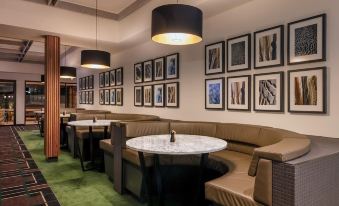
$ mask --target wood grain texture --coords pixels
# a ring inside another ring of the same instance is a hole
[[[50,159],[57,158],[60,152],[60,92],[60,38],[55,36],[45,36],[45,126],[44,124],[45,132],[45,140],[44,144],[45,152],[46,159]]]

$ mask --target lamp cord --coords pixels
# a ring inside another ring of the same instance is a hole
[[[98,0],[96,0],[96,49],[99,49],[97,48],[98,42],[97,44],[98,40],[97,38],[98,34],[97,28],[98,20]]]

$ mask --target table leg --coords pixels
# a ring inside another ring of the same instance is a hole
[[[159,155],[157,154],[155,154],[154,157],[154,162],[155,174],[156,180],[157,194],[159,199],[158,200],[158,204],[159,206],[163,206],[164,204],[164,200],[162,188],[162,181],[160,165]]]
[[[64,145],[64,130],[63,119],[61,116],[60,121],[60,132],[61,130],[60,135],[60,144],[61,142],[60,146],[63,147]]]
[[[148,204],[148,206],[152,206],[153,205],[152,198],[152,183],[146,167],[145,160],[143,152],[138,152],[139,159],[140,163],[140,166],[143,177],[143,181],[144,181],[146,185]]]
[[[204,205],[205,200],[204,189],[204,171],[206,167],[208,160],[208,153],[203,153],[205,154],[201,154],[200,164],[198,180],[198,187],[196,199],[196,204],[194,205]]]
[[[90,147],[90,159],[93,164],[94,161],[94,156],[93,147],[94,149],[93,142],[93,133],[91,125],[89,128],[89,133]]]
[[[76,156],[76,154],[79,156],[81,165],[82,171],[86,171],[84,165],[82,156],[79,144],[78,138],[76,136],[76,127],[73,126],[72,129],[73,127],[74,135],[74,146],[75,144],[74,156]]]

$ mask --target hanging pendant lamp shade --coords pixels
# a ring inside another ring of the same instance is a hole
[[[96,50],[83,50],[81,53],[81,66],[83,67],[95,69],[105,69],[110,68],[110,53],[104,51]]]
[[[41,75],[41,83],[45,83],[45,76],[43,75]]]
[[[195,7],[187,5],[179,4],[168,4],[170,5],[165,5],[155,8],[152,12],[152,27],[151,32],[152,36],[152,40],[159,43],[173,45],[183,45],[194,44],[202,41],[202,27],[203,14],[201,10]]]
[[[65,66],[61,66],[60,69],[60,78],[69,79],[77,78],[76,77],[76,68],[72,67]]]

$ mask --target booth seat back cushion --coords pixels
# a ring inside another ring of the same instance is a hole
[[[216,123],[194,122],[170,122],[170,126],[171,130],[175,130],[177,134],[181,134],[198,135],[215,137],[216,131]]]
[[[169,122],[164,122],[154,121],[148,122],[144,121],[146,122],[127,122],[129,123],[124,125],[126,125],[126,138],[132,138],[141,136],[152,135],[165,134],[169,134]]]
[[[91,120],[95,117],[99,120],[104,120],[105,118],[105,114],[86,114],[82,113],[80,114],[76,114],[76,120]]]
[[[110,114],[106,114],[106,119],[119,120],[143,120],[141,121],[150,120],[155,120],[160,119],[156,116],[150,115],[132,114],[128,114],[116,113],[112,113]]]

